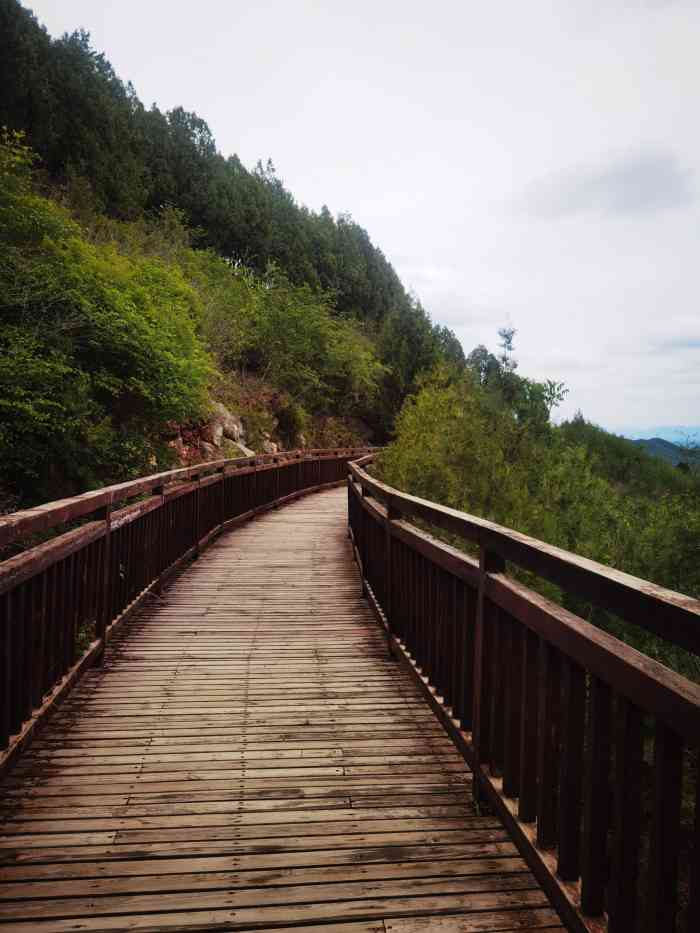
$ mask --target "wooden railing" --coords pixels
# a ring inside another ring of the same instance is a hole
[[[700,687],[506,575],[506,561],[689,651],[700,655],[700,602],[617,571],[478,518],[407,495],[378,481],[366,471],[370,456],[349,466],[349,527],[365,589],[396,656],[411,670],[475,774],[474,792],[503,818],[520,850],[572,931],[700,932],[700,782],[698,762],[700,739]],[[409,522],[409,518],[478,546],[478,561]]]
[[[85,669],[101,658],[111,630],[151,591],[157,592],[165,579],[184,562],[193,558],[222,530],[303,493],[346,480],[348,459],[366,454],[369,448],[347,448],[330,450],[296,451],[247,459],[222,460],[148,476],[0,518],[0,549],[23,542],[26,549],[0,563],[0,772]],[[49,533],[51,539],[26,547]]]

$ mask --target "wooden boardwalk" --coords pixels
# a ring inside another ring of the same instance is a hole
[[[110,647],[104,667],[87,675],[3,783],[0,834],[0,932],[299,929],[329,933],[405,933],[463,931],[561,930],[560,921],[496,818],[475,814],[466,767],[412,681],[387,655],[385,640],[362,596],[346,533],[346,491],[341,489],[309,496],[227,534],[125,626]]]

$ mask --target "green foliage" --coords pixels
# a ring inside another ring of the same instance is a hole
[[[632,444],[578,419],[556,428],[541,421],[537,408],[525,419],[518,392],[510,396],[500,391],[504,362],[477,354],[484,366],[477,368],[472,354],[469,374],[456,381],[438,371],[403,408],[397,420],[396,440],[380,456],[380,472],[387,482],[412,493],[497,522],[553,544],[693,596],[700,596],[700,567],[696,559],[700,545],[700,508],[697,481],[644,453]],[[700,679],[700,660],[578,600],[563,596],[556,587],[523,574],[528,584],[630,642],[634,646],[691,677]]]
[[[274,373],[276,383],[290,393],[300,404],[318,411],[335,411],[352,410],[353,405],[372,402],[383,368],[377,359],[372,346],[353,323],[334,317],[326,299],[306,286],[293,286],[286,277],[273,270],[264,280],[253,282],[252,305],[249,326],[248,345],[243,355],[246,364],[264,376]]]
[[[3,325],[0,335],[0,441],[2,445],[2,481],[32,500],[138,472],[165,458],[158,432],[166,421],[193,417],[200,411],[212,367],[195,334],[195,295],[181,273],[157,260],[124,256],[111,244],[93,245],[61,206],[32,192],[29,171],[31,159],[20,137],[6,134],[0,146],[0,309]]]
[[[694,488],[694,481],[683,471],[677,470],[669,463],[652,455],[642,446],[625,438],[614,435],[585,420],[579,411],[574,418],[561,424],[559,430],[569,443],[583,445],[594,455],[594,467],[600,475],[630,491],[644,495],[653,496],[659,489],[672,490],[681,493]]]
[[[192,248],[199,232],[188,229],[181,210],[166,206],[157,215],[128,221],[109,218],[81,199],[78,224],[67,208],[33,191],[32,155],[20,135],[6,132],[0,144],[0,241],[3,263],[0,273],[3,359],[0,363],[0,437],[7,451],[0,478],[9,490],[19,490],[31,501],[144,471],[168,460],[165,442],[173,424],[194,421],[204,412],[205,396],[215,375],[210,359],[216,363],[220,388],[233,380],[256,380],[262,395],[237,408],[245,417],[249,441],[260,449],[267,435],[275,433],[290,447],[312,428],[311,418],[357,417],[371,410],[387,370],[358,320],[338,315],[328,295],[305,284],[297,285],[273,265],[263,278],[218,256],[213,250]]]
[[[517,372],[517,362],[513,357],[516,329],[502,327],[499,331],[501,352],[498,357],[491,353],[482,344],[475,348],[466,359],[466,365],[480,385],[492,399],[493,405],[509,407],[520,423],[527,423],[532,431],[546,431],[552,409],[563,401],[568,391],[563,383],[551,380],[539,382],[520,376]]]

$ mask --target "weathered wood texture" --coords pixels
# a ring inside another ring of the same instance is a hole
[[[159,596],[151,596],[110,642],[103,667],[87,674],[3,782],[0,836],[0,930],[39,933],[90,931],[302,929],[326,933],[391,933],[562,930],[561,922],[496,816],[476,814],[467,767],[426,703],[413,677],[388,655],[386,639],[361,593],[346,534],[346,490],[319,493],[264,515],[221,537]]]
[[[563,594],[584,597],[679,646],[700,653],[700,603],[486,521],[405,494],[382,483],[365,471],[362,462],[350,464],[349,503],[350,527],[365,590],[395,652],[423,692],[477,776],[475,795],[491,803],[571,930],[617,933],[696,933],[700,928],[700,765],[700,687],[507,576],[508,562],[561,586]],[[409,523],[409,516],[480,546],[479,561]]]

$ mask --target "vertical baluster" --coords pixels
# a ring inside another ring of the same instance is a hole
[[[59,565],[61,600],[57,603],[54,623],[56,636],[55,645],[55,659],[54,682],[63,675],[64,667],[65,646],[71,608],[72,586],[71,571],[73,559],[69,556],[61,561]]]
[[[416,567],[417,561],[417,557],[414,551],[409,548],[407,552],[408,600],[408,631],[407,642],[409,650],[413,659],[417,659],[417,616],[418,594],[418,585]]]
[[[81,548],[76,555],[75,568],[76,591],[75,598],[75,614],[77,621],[77,629],[79,633],[85,624],[85,554],[86,548]],[[103,592],[103,598],[106,602],[108,598],[108,594]]]
[[[432,594],[431,598],[430,617],[431,645],[431,681],[440,694],[441,690],[441,655],[442,627],[441,570],[429,560]]]
[[[611,877],[608,888],[609,933],[624,933],[636,929],[638,860],[641,846],[641,774],[643,762],[642,720],[640,711],[618,694],[616,698],[614,743],[615,751],[614,784],[615,795],[613,824],[614,828]]]
[[[440,615],[438,654],[439,691],[446,705],[451,705],[451,686],[450,663],[452,655],[451,648],[450,603],[449,597],[451,590],[450,574],[438,567]]]
[[[504,735],[503,792],[506,796],[514,798],[519,796],[520,775],[522,678],[522,646],[524,634],[524,628],[512,618],[505,618],[505,623],[509,645],[508,657],[504,656],[505,677],[504,702]]]
[[[461,579],[453,577],[453,636],[452,651],[453,655],[452,708],[452,715],[460,721],[461,729],[465,728],[463,720],[464,715],[465,683],[466,678],[465,652],[466,630],[467,623],[465,605],[465,585]]]
[[[223,527],[228,517],[228,481],[225,467],[222,467],[220,471],[221,475],[220,486],[220,506],[219,525]]]
[[[58,607],[57,620],[56,680],[62,676],[65,670],[66,647],[72,620],[73,601],[73,555],[70,555],[60,563],[61,570],[62,588],[61,601]]]
[[[136,569],[137,575],[134,591],[133,598],[139,595],[145,588],[147,581],[148,559],[148,529],[149,515],[138,517],[134,522],[138,557]]]
[[[79,551],[71,555],[70,578],[70,612],[67,619],[66,637],[64,647],[64,671],[68,670],[74,662],[78,620],[78,597],[80,582],[80,568],[81,552]]]
[[[85,579],[85,606],[87,613],[87,617],[91,623],[95,634],[99,627],[99,623],[97,619],[96,602],[95,598],[96,594],[96,588],[99,584],[98,571],[98,556],[96,546],[91,544],[87,549],[87,571]]]
[[[159,575],[158,561],[159,545],[158,525],[160,517],[160,504],[147,515],[147,539],[146,557],[147,561],[146,582],[147,587],[154,584]]]
[[[476,623],[476,595],[472,588],[464,584],[461,588],[461,605],[458,617],[463,628],[462,655],[461,711],[460,716],[461,725],[464,730],[473,730],[474,676],[474,646]]]
[[[192,475],[191,479],[195,484],[195,490],[187,496],[192,499],[193,516],[192,521],[192,536],[191,545],[195,548],[194,552],[193,559],[197,559],[199,555],[199,543],[202,536],[201,529],[201,478],[199,473]]]
[[[486,618],[491,634],[490,659],[491,664],[490,685],[490,703],[491,707],[489,716],[490,730],[490,771],[493,776],[501,776],[503,769],[504,711],[504,681],[510,669],[509,660],[509,645],[507,625],[499,608],[495,606],[489,606]]]
[[[120,578],[120,531],[109,533],[109,541],[105,540],[106,553],[102,556],[109,571],[107,587],[107,613],[105,617],[106,624],[110,624],[116,617],[116,603]],[[171,550],[176,540],[175,531],[172,527],[168,539],[168,545]],[[96,637],[102,637],[101,629],[101,621],[98,617]]]
[[[417,564],[416,575],[419,592],[417,623],[418,629],[417,660],[423,674],[426,675],[426,643],[427,621],[426,616],[427,612],[428,594],[427,563],[424,557],[420,553],[417,557]]]
[[[118,617],[121,611],[123,597],[126,568],[125,546],[126,542],[126,529],[123,526],[111,534],[111,546],[114,552],[114,571],[115,573],[112,594],[112,620]]]
[[[139,581],[141,551],[140,544],[140,530],[138,521],[133,521],[127,526],[129,530],[129,552],[130,556],[129,563],[128,588],[124,608],[131,604],[137,594]]]
[[[656,721],[654,742],[654,771],[652,801],[652,821],[649,872],[647,882],[646,927],[649,933],[672,933],[676,928],[676,914],[678,891],[678,862],[680,846],[680,828],[683,758],[683,743],[681,738],[662,722]]]
[[[115,616],[119,616],[123,610],[127,599],[130,571],[130,530],[129,526],[123,526],[118,530],[120,565],[120,571],[117,603],[115,607]]]
[[[31,683],[32,705],[35,709],[40,706],[43,698],[43,671],[42,667],[44,630],[44,592],[46,576],[45,570],[31,581],[32,611],[33,620],[32,627],[31,666]]]
[[[57,568],[55,564],[45,571],[45,594],[44,627],[42,666],[42,694],[46,694],[52,686],[52,666],[51,662],[52,652],[52,634],[54,618],[54,591]]]
[[[563,880],[577,880],[580,872],[580,856],[584,722],[585,718],[585,676],[583,670],[574,662],[564,656],[562,660],[561,722],[561,757],[559,791],[558,873]]]
[[[489,551],[482,546],[480,550],[479,587],[477,604],[474,649],[473,702],[473,723],[472,738],[478,767],[490,761],[490,709],[492,659],[491,640],[493,629],[491,622],[492,607],[485,594],[485,585],[487,574],[502,572],[505,568],[505,561],[498,555]],[[475,794],[479,793],[478,784],[475,784]]]
[[[539,681],[539,658],[540,644],[538,636],[530,630],[525,629],[522,650],[522,689],[520,738],[521,737],[518,816],[521,821],[528,823],[534,822],[537,814],[538,723]]]
[[[449,577],[446,571],[438,567],[437,572],[439,611],[439,620],[437,652],[439,691],[445,703],[449,705],[450,678],[448,672],[448,664],[450,656],[449,645],[450,632],[449,621],[449,589],[448,585]]]
[[[540,648],[538,715],[538,786],[537,809],[537,844],[543,848],[550,848],[555,845],[557,836],[557,765],[559,753],[559,735],[558,720],[560,700],[559,694],[560,680],[559,674],[560,664],[559,653],[541,639]]]
[[[459,718],[461,695],[460,687],[463,677],[463,655],[462,648],[464,629],[459,613],[458,591],[462,582],[457,577],[448,575],[448,599],[449,641],[447,649],[448,661],[449,704],[454,718]]]
[[[48,655],[48,674],[47,681],[49,690],[55,684],[57,677],[57,662],[58,636],[62,623],[63,604],[64,600],[63,593],[64,566],[63,562],[58,562],[52,566],[53,576],[52,599],[48,621],[47,639],[49,648]]]
[[[13,654],[11,672],[12,697],[11,732],[18,731],[27,713],[25,708],[23,676],[25,651],[24,602],[24,588],[20,586],[8,593],[9,615],[9,622],[12,632],[11,642],[13,649]]]
[[[13,636],[10,615],[10,594],[0,595],[0,748],[6,747],[13,727],[12,717],[13,699],[12,690]]]
[[[420,628],[421,658],[420,662],[423,675],[429,677],[430,665],[430,641],[431,637],[429,608],[430,602],[430,569],[427,559],[421,555],[419,563],[419,576],[421,587],[421,596],[419,624]]]
[[[610,737],[611,709],[610,689],[608,685],[592,676],[590,685],[584,789],[583,834],[581,882],[582,886],[581,901],[583,912],[588,915],[596,916],[603,913],[605,904],[605,886],[607,871],[607,835],[610,817],[610,785],[609,781],[611,748]]]
[[[392,557],[393,561],[392,574],[392,593],[391,604],[394,617],[393,622],[394,630],[399,638],[404,642],[406,635],[406,610],[405,603],[406,595],[405,550],[404,546],[398,538],[392,538]]]
[[[30,718],[33,710],[33,692],[32,688],[34,633],[35,621],[33,607],[33,581],[29,580],[20,586],[21,594],[21,627],[23,647],[22,651],[21,682],[21,721]]]
[[[435,672],[436,648],[436,589],[437,591],[435,566],[427,558],[425,558],[425,571],[427,578],[425,617],[426,649],[426,672],[430,682],[434,684]]]
[[[690,866],[690,893],[686,927],[686,933],[692,933],[700,929],[700,748],[695,748],[695,764],[696,768],[695,783],[694,818],[694,828]]]
[[[25,665],[23,675],[24,685],[27,695],[26,703],[31,712],[36,705],[34,701],[35,693],[35,652],[38,628],[36,592],[37,577],[32,577],[23,584],[26,593],[25,598],[26,637],[25,652]]]
[[[400,572],[399,568],[400,556],[398,550],[398,543],[387,527],[387,534],[390,539],[387,555],[387,579],[385,584],[387,591],[387,605],[391,630],[397,637],[401,638],[401,626],[400,617],[401,613],[400,586]]]

